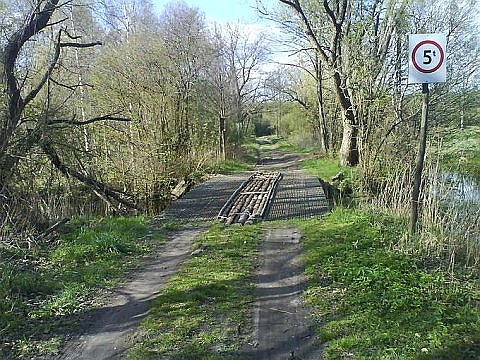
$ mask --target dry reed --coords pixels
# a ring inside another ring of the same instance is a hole
[[[457,174],[445,174],[439,171],[438,161],[428,161],[425,168],[421,194],[421,216],[418,236],[412,237],[407,234],[397,243],[397,248],[408,253],[417,253],[429,256],[446,259],[449,264],[449,269],[453,274],[453,269],[460,263],[468,267],[480,264],[480,198],[469,199],[470,191],[480,192],[478,184],[473,183],[473,187],[466,190],[461,188],[465,180]],[[364,205],[373,210],[385,212],[395,216],[408,218],[411,207],[412,172],[410,167],[406,166],[404,168],[382,179],[382,185],[378,194],[369,198]]]

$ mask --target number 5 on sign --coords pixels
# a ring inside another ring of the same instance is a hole
[[[446,81],[446,38],[444,34],[411,34],[409,37],[409,71],[408,84],[423,83],[438,83]]]

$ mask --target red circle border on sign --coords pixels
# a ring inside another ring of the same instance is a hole
[[[422,41],[416,45],[412,52],[412,62],[416,70],[417,70],[422,73],[432,73],[436,71],[442,66],[444,58],[444,52],[441,46],[436,42],[432,40],[426,40]],[[431,69],[427,70],[420,67],[417,63],[415,59],[416,52],[420,46],[424,45],[426,44],[430,44],[436,47],[440,52],[440,60],[438,64],[438,65]]]

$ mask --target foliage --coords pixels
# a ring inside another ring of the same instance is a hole
[[[477,359],[480,342],[479,286],[472,274],[458,274],[454,279],[444,272],[446,265],[431,258],[420,259],[395,250],[396,245],[404,234],[405,222],[401,219],[354,209],[336,209],[333,213],[320,220],[301,221],[295,222],[303,229],[305,236],[304,247],[306,254],[306,271],[309,277],[309,285],[305,299],[313,308],[312,316],[316,323],[320,338],[326,342],[324,359],[341,359],[348,357],[365,359]]]
[[[238,172],[250,171],[253,170],[253,164],[249,164],[242,161],[232,160],[227,160],[222,162],[221,162],[214,168],[214,172],[225,174],[231,173]]]
[[[35,247],[29,250],[1,247],[0,252],[1,259],[0,266],[0,328],[3,341],[0,345],[0,354],[2,358],[31,357],[35,354],[51,354],[57,352],[66,328],[75,324],[75,315],[89,310],[95,307],[95,301],[100,301],[98,294],[100,289],[115,285],[137,262],[139,256],[154,248],[162,241],[158,233],[152,233],[146,218],[140,217],[132,218],[117,217],[87,220],[78,218],[67,223],[57,243]]]
[[[310,154],[314,151],[314,147],[306,147],[295,143],[289,140],[291,138],[285,138],[280,136],[272,135],[258,138],[257,141],[262,146],[262,150],[266,152],[271,151],[276,151],[282,153]]]
[[[155,359],[163,357],[174,359],[221,359],[238,358],[235,353],[251,331],[251,321],[250,305],[253,300],[254,281],[251,276],[255,263],[255,256],[261,235],[261,230],[258,226],[240,227],[226,227],[216,223],[194,243],[194,254],[170,280],[163,292],[153,303],[148,316],[141,324],[141,336],[130,352],[128,359]]]
[[[256,119],[254,122],[254,130],[255,136],[259,137],[264,136],[272,135],[274,132],[274,130],[271,124],[271,122],[265,119],[261,118],[262,119]]]
[[[0,195],[4,212],[0,213],[0,223],[8,222],[9,230],[0,230],[0,242],[12,237],[28,237],[27,233],[38,233],[61,218],[79,214],[109,214],[119,211],[126,214],[132,208],[155,214],[171,201],[171,191],[181,180],[194,181],[215,167],[225,154],[232,155],[252,129],[251,122],[256,115],[259,81],[246,73],[254,74],[266,57],[261,37],[254,38],[232,27],[222,29],[209,27],[199,9],[180,3],[168,5],[162,14],[155,14],[151,5],[146,1],[126,0],[121,5],[109,0],[94,7],[81,0],[66,3],[50,0],[35,5],[21,1],[21,6],[8,1],[1,3],[1,53],[14,52],[4,58],[15,64],[1,62],[0,80],[2,86],[6,87],[5,74],[9,76],[10,88],[0,96],[2,125],[0,129]],[[226,118],[227,151],[220,150],[219,117]],[[47,28],[20,21],[24,18],[33,21],[37,16],[43,20],[52,18]],[[15,51],[13,34],[29,34],[29,41],[19,42],[18,55]],[[42,225],[28,224],[31,213],[40,214]],[[34,32],[23,31],[26,26]]]
[[[284,100],[281,102],[271,102],[265,105],[262,110],[263,117],[263,121],[270,124],[270,128],[272,129],[272,133],[285,139],[289,142],[303,148],[318,148],[318,135],[313,123],[315,116],[307,112],[297,104],[291,101]],[[306,86],[301,90],[308,91],[308,87]],[[289,84],[284,84],[284,86],[289,86]],[[313,126],[314,131],[311,130]]]

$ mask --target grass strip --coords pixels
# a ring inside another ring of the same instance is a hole
[[[7,260],[0,262],[0,335],[2,339],[0,343],[0,358],[31,358],[35,356],[58,353],[62,339],[76,323],[76,315],[90,310],[96,306],[93,299],[98,296],[98,289],[113,287],[138,261],[138,256],[146,254],[164,240],[148,223],[144,217],[110,217],[90,220],[78,219],[69,222],[57,242],[53,244],[39,244],[33,249],[10,249],[0,248],[0,255]]]
[[[227,174],[240,172],[251,171],[254,167],[253,163],[247,163],[243,161],[239,160],[226,160],[222,162],[221,162],[215,166],[212,170],[212,172],[223,174]]]
[[[274,135],[265,136],[257,138],[257,142],[261,145],[264,152],[272,151],[276,151],[286,153],[305,154],[309,154],[315,151],[315,148],[311,147],[306,147],[294,144],[287,139]]]
[[[251,332],[252,323],[251,304],[254,300],[253,293],[255,282],[252,277],[259,241],[263,237],[260,226],[237,227],[237,226],[226,227],[216,222],[211,228],[196,241],[194,253],[191,257],[171,279],[162,294],[153,302],[148,316],[141,324],[141,333],[140,338],[129,353],[128,359],[157,359],[162,358],[187,360],[192,359],[238,359],[236,354]]]
[[[356,209],[335,209],[333,213],[320,220],[297,221],[296,225],[303,229],[305,236],[304,246],[306,266],[309,282],[306,299],[313,309],[312,316],[315,320],[320,338],[326,343],[324,359],[480,359],[480,285],[477,276],[459,274],[454,278],[442,271],[439,263],[417,259],[394,248],[403,234],[404,225],[401,220],[387,216],[372,214]]]
[[[330,179],[336,175],[341,172],[345,175],[345,181],[351,182],[355,181],[357,176],[356,174],[357,168],[341,166],[340,167],[339,160],[335,158],[325,157],[320,157],[322,158],[309,159],[302,161],[301,168],[311,175],[322,179],[325,181],[331,181]]]
[[[450,128],[439,129],[436,131],[437,141],[433,143],[433,152],[440,156],[443,171],[457,172],[461,174],[474,177],[480,181],[480,126],[469,126],[464,129]]]

